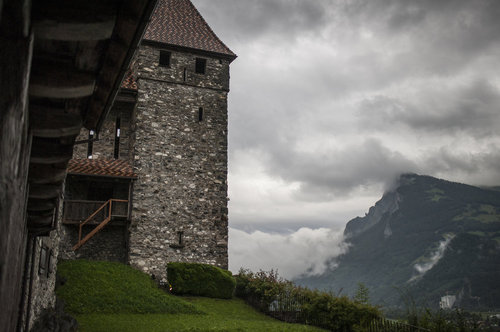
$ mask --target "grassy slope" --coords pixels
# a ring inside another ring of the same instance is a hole
[[[104,262],[79,260],[61,262],[58,266],[58,275],[66,280],[65,284],[57,290],[57,295],[64,300],[66,310],[74,314],[99,313],[194,313],[199,312],[192,304],[170,295],[157,288],[149,276],[126,265],[113,262]]]
[[[58,265],[58,274],[66,279],[66,283],[57,290],[57,294],[66,301],[66,310],[77,318],[81,332],[118,331],[122,332],[188,331],[321,331],[321,329],[295,324],[288,324],[275,320],[256,311],[239,299],[226,300],[194,297],[179,297],[168,294],[157,288],[147,275],[123,264],[106,262],[93,262],[81,260],[63,262]]]
[[[76,316],[81,327],[80,332],[107,332],[112,331],[131,332],[148,331],[146,332],[175,331],[296,331],[323,331],[322,329],[296,324],[289,324],[281,322],[259,313],[239,299],[228,300],[205,298],[184,298],[192,303],[198,308],[206,312],[206,315],[180,314],[119,314],[111,315],[93,314]]]

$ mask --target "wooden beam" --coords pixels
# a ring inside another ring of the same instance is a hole
[[[33,136],[37,137],[54,138],[69,136],[77,136],[80,132],[82,125],[82,120],[79,115],[71,113],[67,113],[63,110],[38,106],[32,105],[34,106],[30,106],[30,125]]]
[[[131,60],[142,38],[142,34],[146,28],[157,1],[155,0],[124,0],[121,6],[117,18],[113,38],[107,51],[103,63],[108,65],[101,68],[96,86],[96,93],[100,90],[104,90],[103,97],[97,98],[95,94],[89,103],[87,116],[83,125],[88,129],[99,129],[107,113],[113,104],[116,94],[120,88],[121,82],[127,71]],[[112,83],[112,89],[105,88],[109,79]]]
[[[55,198],[59,197],[62,191],[62,183],[60,184],[34,184],[30,185],[29,190],[29,198],[42,199],[48,199]]]
[[[28,201],[27,211],[43,211],[52,210],[56,207],[56,203],[54,199],[36,199],[30,198]]]
[[[36,38],[66,41],[85,41],[110,39],[114,28],[117,9],[117,3],[112,1],[92,0],[73,0],[71,1],[63,0],[35,2],[33,8],[33,26]]]
[[[87,41],[92,40],[102,40],[110,38],[113,30],[115,21],[113,17],[109,17],[107,20],[99,22],[84,22],[80,23],[76,22],[63,22],[56,20],[50,20],[46,19],[34,23],[34,30],[36,38],[67,41],[78,41],[83,40]]]
[[[29,95],[33,97],[58,98],[63,99],[88,97],[92,95],[94,91],[95,80],[94,73],[79,71],[74,68],[62,65],[55,62],[50,64],[34,64],[29,87]]]
[[[32,228],[45,227],[52,226],[53,215],[44,216],[28,215],[28,227],[31,231]]]
[[[29,169],[29,176],[28,180],[30,183],[41,184],[49,184],[58,182],[62,182],[65,178],[66,174],[66,165],[62,166],[62,164],[37,164],[31,163]]]
[[[30,162],[34,163],[45,164],[49,164],[65,162],[69,161],[72,157],[73,153],[73,145],[71,144],[65,145],[58,142],[60,141],[53,141],[53,139],[49,139],[38,137],[34,137],[32,143],[32,148],[31,153]]]

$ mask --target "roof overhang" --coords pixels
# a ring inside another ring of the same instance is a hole
[[[33,1],[31,19],[35,40],[32,56],[32,63],[29,86],[29,101],[30,129],[33,139],[28,180],[29,188],[27,208],[28,220],[28,230],[34,234],[47,234],[42,231],[54,227],[54,220],[57,215],[57,200],[60,196],[67,171],[68,163],[72,156],[75,139],[83,127],[98,131],[112,106],[131,61],[137,49],[158,0],[47,0],[45,1]]]

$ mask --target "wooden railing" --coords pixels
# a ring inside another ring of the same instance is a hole
[[[92,213],[89,217],[79,224],[79,234],[78,243],[72,247],[74,251],[80,248],[84,244],[105,226],[111,221],[112,217],[126,217],[126,215],[121,214],[123,209],[115,208],[120,205],[115,203],[127,203],[127,208],[125,211],[128,209],[128,201],[119,199],[110,199],[102,204],[99,208]],[[84,237],[82,239],[82,230],[84,225],[85,225],[95,218],[96,216],[100,216],[98,220],[101,220],[97,226]]]
[[[63,223],[79,223],[83,220],[85,220],[95,211],[107,201],[74,200],[64,200],[64,208]],[[122,203],[113,205],[113,216],[125,218],[129,219],[129,208],[128,201],[124,200],[121,200]],[[101,211],[99,214],[95,215],[95,219],[99,221],[105,219],[104,211]]]

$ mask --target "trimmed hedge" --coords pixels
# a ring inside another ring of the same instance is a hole
[[[173,262],[167,264],[167,275],[168,281],[172,288],[172,293],[180,295],[192,295],[228,299],[232,298],[236,285],[236,281],[230,271],[224,270],[220,268],[206,264],[194,263],[187,263]]]

